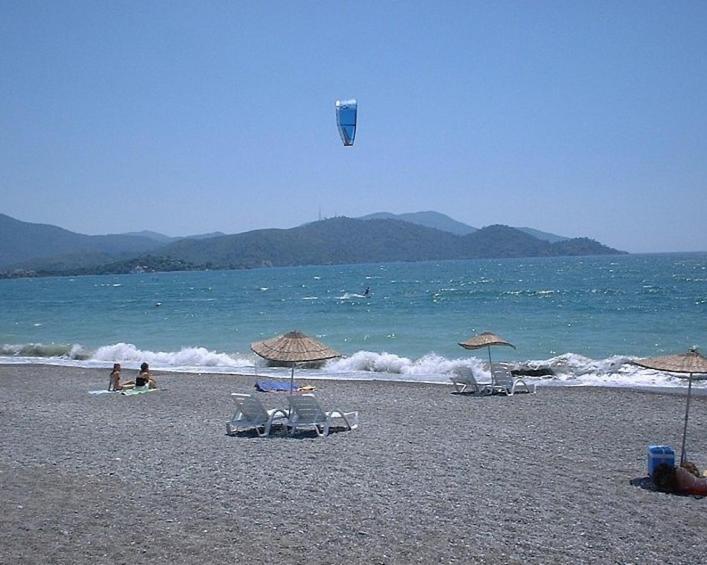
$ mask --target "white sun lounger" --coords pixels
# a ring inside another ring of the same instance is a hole
[[[517,392],[525,392],[534,394],[536,391],[536,385],[534,384],[528,385],[524,379],[513,376],[508,367],[496,366],[493,369],[494,384],[493,382],[493,392],[497,392],[511,396]]]
[[[482,393],[489,394],[492,392],[491,383],[479,383],[476,379],[473,370],[469,367],[465,366],[461,366],[454,369],[450,379],[457,393],[463,393],[467,392],[474,393]]]
[[[327,436],[331,427],[341,424],[349,430],[355,430],[358,426],[358,412],[324,411],[314,396],[309,394],[287,396],[290,408],[290,416],[287,423],[290,434],[294,435],[299,428],[314,429],[319,436]]]
[[[266,410],[259,399],[248,394],[232,393],[231,396],[236,404],[237,408],[232,418],[226,425],[228,435],[232,435],[235,432],[254,428],[260,436],[268,436],[274,424],[285,424],[287,420],[288,415],[286,411],[281,409],[276,409]]]

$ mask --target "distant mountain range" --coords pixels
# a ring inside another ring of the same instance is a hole
[[[107,257],[125,254],[135,255],[155,249],[162,245],[153,239],[138,235],[100,235],[92,236],[75,233],[56,226],[24,222],[0,213],[0,267],[26,262],[36,259],[54,257],[67,254],[85,254]]]
[[[476,231],[478,228],[470,226],[461,222],[455,220],[444,214],[431,211],[397,214],[386,212],[379,212],[359,217],[359,219],[365,220],[378,219],[393,219],[403,221],[436,229],[458,235],[467,235]]]
[[[395,219],[444,231],[458,235],[467,235],[480,229],[453,219],[442,213],[431,211],[397,214],[386,212],[379,212],[357,217],[362,220],[377,219]],[[146,237],[165,244],[184,239],[205,239],[227,235],[222,232],[215,232],[204,234],[179,237],[171,237],[154,231],[144,230],[143,231],[127,233],[123,235]],[[565,240],[570,238],[527,227],[518,227],[517,229],[535,237],[548,241],[552,243]]]
[[[458,235],[467,235],[480,229],[455,220],[444,214],[432,211],[425,211],[423,212],[396,214],[385,212],[379,212],[360,217],[358,219],[395,219],[412,223],[444,231]],[[527,227],[520,227],[515,229],[517,229],[539,239],[545,240],[552,243],[569,239],[569,238]]]
[[[224,269],[321,264],[517,257],[613,254],[624,253],[587,238],[565,238],[526,228],[520,229],[499,225],[477,229],[434,212],[398,215],[384,213],[358,218],[337,217],[289,229],[265,229],[230,235],[218,232],[185,238],[174,238],[153,232],[92,236],[74,233],[55,226],[26,223],[0,213],[0,268],[6,276],[119,273],[142,271]]]
[[[144,231],[126,233],[120,235],[145,237],[164,244],[169,243],[183,239],[206,239],[226,235],[225,233],[220,231],[194,235],[178,237],[173,237],[149,230],[142,230]]]

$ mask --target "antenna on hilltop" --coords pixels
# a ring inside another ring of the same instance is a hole
[[[321,207],[321,205],[318,210],[318,221],[321,221],[322,220]]]

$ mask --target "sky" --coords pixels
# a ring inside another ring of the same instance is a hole
[[[24,221],[52,224],[86,234],[120,233],[148,229],[175,236],[218,231],[233,233],[269,227],[288,228],[323,217],[434,210],[476,227],[494,224],[530,227],[570,237],[586,236],[630,252],[706,251],[707,242],[707,2],[601,1],[583,2],[361,1],[275,2],[215,1],[0,1],[0,212]],[[355,147],[343,147],[335,126],[335,100],[357,98],[359,116]]]

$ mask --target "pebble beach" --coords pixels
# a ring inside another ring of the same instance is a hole
[[[320,438],[304,433],[293,438],[277,433],[265,439],[246,433],[228,437],[225,424],[234,411],[230,392],[255,393],[267,408],[286,407],[286,394],[254,392],[254,376],[156,373],[159,391],[133,396],[88,393],[107,387],[109,370],[38,365],[0,365],[0,563],[695,563],[704,562],[707,533],[707,500],[659,493],[633,486],[629,481],[646,475],[646,446],[667,443],[679,451],[686,396],[624,389],[539,387],[537,394],[482,397],[455,394],[449,385],[393,382],[310,381],[323,408],[360,411],[361,428]],[[701,468],[707,466],[707,397],[700,395],[692,400],[688,437],[689,457]]]

